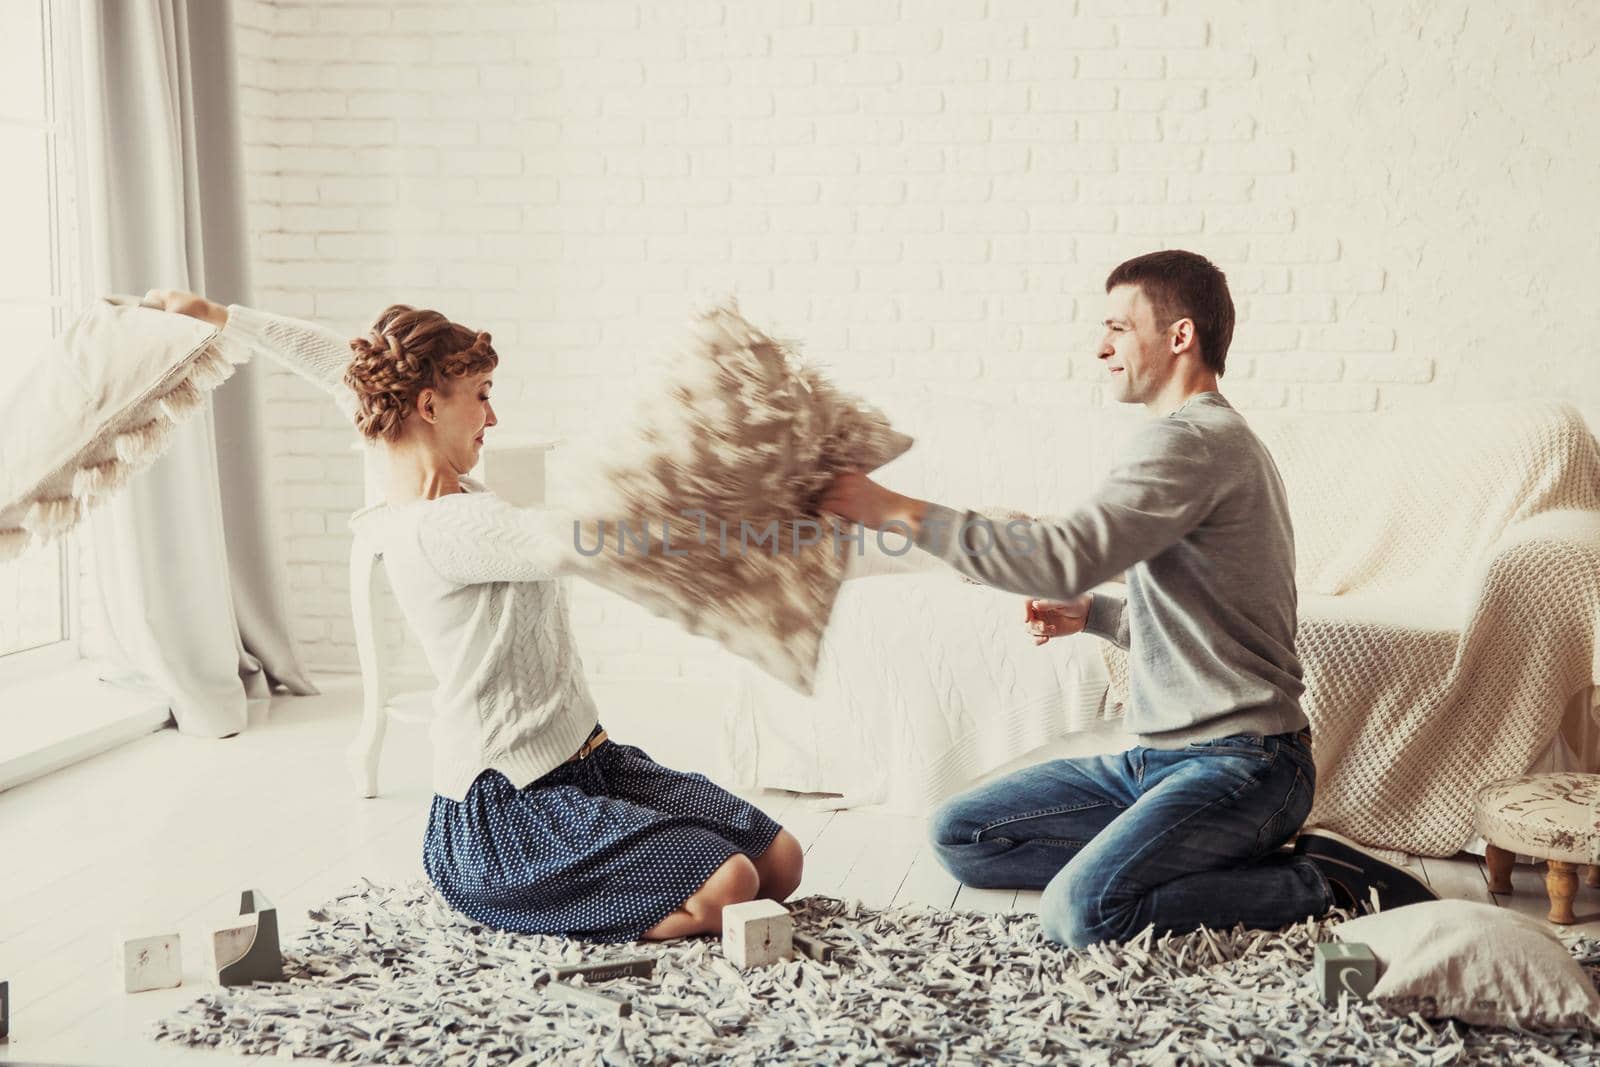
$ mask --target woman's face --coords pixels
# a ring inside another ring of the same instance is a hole
[[[419,397],[419,407],[425,415],[430,407],[434,418],[431,423],[423,422],[431,432],[434,447],[458,474],[465,474],[477,466],[487,429],[498,424],[491,399],[493,369],[476,375],[470,375],[452,383],[446,392],[427,390]]]

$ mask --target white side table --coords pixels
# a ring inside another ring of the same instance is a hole
[[[357,651],[362,675],[363,713],[359,732],[347,751],[347,764],[360,797],[377,796],[377,774],[388,717],[405,722],[425,722],[431,713],[432,691],[394,693],[389,667],[375,629],[379,591],[374,579],[382,554],[376,545],[358,534],[352,541],[349,584]],[[480,455],[479,464],[470,474],[511,504],[521,507],[539,506],[544,503],[547,453],[561,442],[554,439],[502,438],[493,434]],[[357,441],[351,448],[364,454],[364,506],[382,502],[386,481],[386,455],[381,447]]]

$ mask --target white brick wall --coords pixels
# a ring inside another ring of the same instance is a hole
[[[614,414],[638,357],[664,343],[699,297],[734,290],[749,313],[801,339],[848,382],[892,409],[924,391],[952,393],[1061,422],[1073,406],[1101,404],[1092,355],[1105,273],[1122,258],[1157,247],[1187,247],[1210,255],[1230,274],[1241,319],[1224,390],[1240,407],[1347,410],[1532,395],[1600,399],[1600,363],[1587,354],[1600,252],[1593,180],[1600,147],[1577,117],[1596,99],[1600,18],[1589,4],[1513,9],[1448,0],[1425,9],[1370,0],[1297,4],[1184,0],[611,0],[339,2],[239,0],[257,301],[354,332],[395,299],[434,306],[497,337],[502,429],[575,436]],[[358,465],[332,407],[282,373],[272,380],[273,469],[289,551],[298,631],[313,668],[353,667],[345,572],[345,518],[360,502]],[[727,677],[729,658],[613,598],[577,589],[577,615],[588,663],[597,674],[638,679]],[[955,457],[970,443],[946,432],[919,446]]]

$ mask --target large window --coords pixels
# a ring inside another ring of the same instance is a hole
[[[64,251],[72,247],[68,224],[71,183],[64,179],[66,169],[52,62],[50,0],[0,0],[0,161],[0,314],[0,396],[16,386],[26,365],[37,358],[63,324],[68,309],[69,273]],[[18,560],[0,564],[0,676],[20,666],[24,658],[59,657],[74,643],[71,604],[72,544],[65,539],[46,546],[37,546]]]

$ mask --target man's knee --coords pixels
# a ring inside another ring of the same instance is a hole
[[[967,813],[961,795],[946,801],[936,809],[929,822],[930,841],[937,847],[956,847],[974,842],[978,827]]]
[[[1085,876],[1086,872],[1070,863],[1046,887],[1040,897],[1039,920],[1046,937],[1057,944],[1080,949],[1096,943],[1127,941],[1135,932],[1125,931],[1118,920],[1119,912],[1108,905],[1098,887]]]
[[[977,853],[981,848],[977,837],[983,827],[969,807],[963,803],[963,797],[958,796],[947,801],[936,810],[929,823],[930,840],[937,858],[946,870],[964,884],[977,886],[982,884],[985,864]]]

